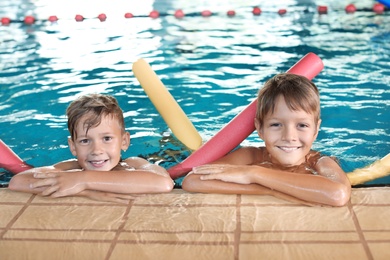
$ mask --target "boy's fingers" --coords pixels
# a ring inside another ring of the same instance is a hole
[[[41,194],[42,196],[46,196],[53,195],[53,193],[57,191],[59,187],[56,185],[52,186],[51,186],[44,190]]]
[[[193,173],[198,174],[209,174],[220,173],[224,171],[225,169],[226,168],[222,165],[206,165],[204,166],[194,167],[193,169]]]
[[[35,178],[41,179],[48,178],[53,178],[57,176],[57,174],[53,172],[44,173],[40,172],[38,173],[34,173],[33,176]]]
[[[206,174],[204,173],[209,173],[213,166],[205,165],[201,166],[194,167],[192,171],[195,173],[201,173]]]
[[[30,187],[33,188],[37,188],[47,186],[54,186],[52,185],[56,184],[56,179],[54,178],[46,178],[48,179],[44,178],[46,179],[42,179],[30,184]]]
[[[218,176],[219,175],[213,174],[209,175],[202,175],[200,176],[200,180],[217,180],[219,179]]]

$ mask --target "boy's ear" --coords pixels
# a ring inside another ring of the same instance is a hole
[[[262,127],[258,119],[256,117],[254,120],[255,127],[259,137],[262,139],[263,139],[263,134]]]
[[[69,148],[73,156],[77,156],[77,154],[75,146],[73,140],[70,138],[68,138],[68,142]]]
[[[122,142],[121,149],[125,151],[127,150],[130,144],[130,134],[129,132],[125,132],[122,136]]]
[[[320,128],[320,126],[322,121],[323,120],[319,119],[317,125],[317,130],[315,136],[315,138],[317,138]]]

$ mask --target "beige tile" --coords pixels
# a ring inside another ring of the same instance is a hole
[[[197,245],[165,244],[117,244],[109,260],[136,259],[158,259],[181,260],[187,259],[206,260],[234,260],[234,249],[232,245],[227,246],[215,245]]]
[[[235,205],[236,201],[237,195],[214,194],[191,193],[178,189],[174,189],[171,193],[154,195],[141,195],[137,196],[135,200],[134,205],[169,205],[173,206],[188,205]]]
[[[6,188],[1,188],[0,191],[0,203],[4,202],[11,203],[25,203],[33,196],[32,194],[20,192],[12,191]]]
[[[114,239],[116,231],[96,231],[76,230],[78,231],[70,230],[46,230],[26,229],[18,230],[12,229],[7,231],[3,238],[8,239],[15,239],[19,240],[23,239],[28,240],[54,240],[58,241],[75,240],[73,241],[82,240],[108,241]]]
[[[332,208],[328,207],[308,207],[304,206],[300,207],[281,207],[283,206],[249,207],[241,207],[241,230],[246,231],[318,231],[355,231],[355,227],[349,211],[347,207]]]
[[[363,231],[368,230],[368,231],[377,230],[390,230],[390,206],[358,206],[360,205],[352,207],[356,215],[360,225]]]
[[[351,200],[352,204],[362,204],[381,205],[386,204],[390,206],[390,187],[379,187],[375,188],[356,188],[352,189]]]
[[[132,206],[129,216],[129,220],[125,226],[125,231],[140,231],[151,232],[155,231],[170,232],[232,232],[236,229],[236,208],[231,206],[217,207],[152,207]]]
[[[184,242],[192,243],[207,242],[213,243],[217,241],[217,242],[222,243],[233,243],[234,239],[234,233],[232,232],[177,232],[165,232],[161,230],[157,232],[122,232],[119,237],[119,241],[146,242],[150,243],[167,242],[183,243]]]
[[[1,260],[30,259],[62,259],[66,260],[71,259],[96,260],[105,259],[110,245],[109,243],[92,243],[84,242],[80,243],[68,242],[58,242],[46,241],[42,242],[38,241],[0,241],[1,255]]]
[[[5,228],[10,222],[12,220],[15,218],[22,208],[24,206],[20,205],[14,205],[16,206],[8,205],[1,205],[0,216],[0,228]]]
[[[241,195],[241,204],[246,204],[265,205],[284,205],[289,204],[294,205],[294,204],[288,201],[271,196],[267,195]]]
[[[75,204],[96,205],[100,205],[104,204],[115,205],[116,203],[101,201],[93,200],[89,198],[83,197],[67,197],[57,198],[45,197],[37,195],[32,202],[32,204],[47,204],[51,205],[66,204]]]
[[[293,243],[289,244],[279,243],[273,243],[269,244],[258,244],[240,245],[239,259],[270,259],[274,260],[297,259],[301,260],[306,259],[310,260],[314,259],[318,260],[341,259],[366,260],[368,259],[361,244],[357,243],[346,243],[328,244],[330,243],[323,244],[319,243],[297,244]]]
[[[389,247],[390,245],[390,230],[381,230],[377,231],[364,231],[364,237],[367,241],[371,242],[380,241],[389,241]]]
[[[81,229],[108,230],[117,229],[121,223],[126,208],[122,206],[90,206],[68,205],[63,206],[59,205],[44,206],[30,205],[14,224],[12,228],[29,228],[33,227],[36,229],[55,229],[53,230],[61,229],[65,230],[74,229]]]
[[[268,232],[242,233],[240,240],[242,243],[251,242],[275,242],[286,241],[298,243],[304,243],[308,241],[313,242],[313,241],[322,242],[326,242],[341,241],[339,242],[351,241],[356,242],[360,240],[358,233],[353,231],[347,232],[320,232],[322,231],[305,232],[271,231]]]
[[[390,252],[389,247],[390,249],[390,243],[388,242],[385,242],[381,243],[370,243],[368,244],[374,260],[386,260],[390,259]]]

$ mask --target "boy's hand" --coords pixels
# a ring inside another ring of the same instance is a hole
[[[41,194],[42,196],[61,197],[73,195],[77,194],[85,190],[85,185],[82,180],[83,174],[79,170],[74,172],[47,172],[43,173],[41,172],[33,174],[34,178],[39,179],[35,182],[31,184],[31,188],[46,188]]]
[[[222,164],[210,164],[194,167],[191,173],[196,174],[203,174],[200,177],[201,180],[220,180],[225,182],[229,182],[241,184],[252,184],[251,177],[251,169],[253,169],[253,166],[242,166]]]

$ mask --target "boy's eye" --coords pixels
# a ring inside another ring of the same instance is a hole
[[[271,123],[270,126],[273,127],[278,127],[282,124],[278,123]]]
[[[89,142],[89,140],[87,139],[82,139],[78,142],[80,142],[80,144],[88,144]]]
[[[105,141],[109,141],[112,140],[112,137],[108,136],[105,136],[104,139]]]
[[[306,124],[300,123],[302,124],[298,124],[299,129],[300,128],[305,128],[309,126]]]

